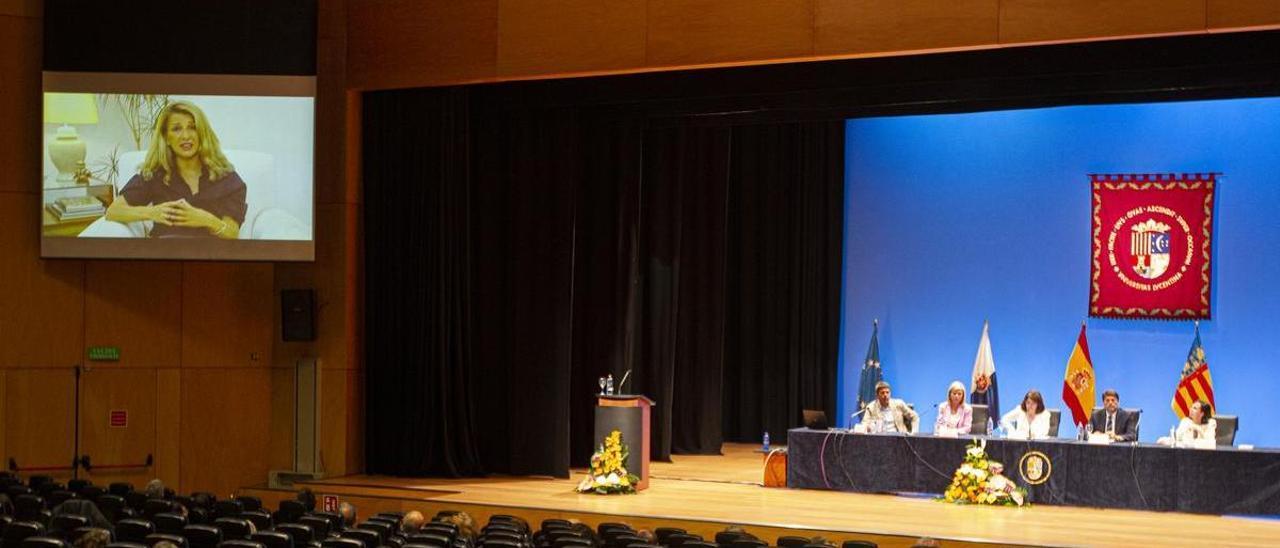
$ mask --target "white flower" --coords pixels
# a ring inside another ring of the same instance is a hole
[[[1009,494],[1018,506],[1022,506],[1024,502],[1023,494],[1019,491],[1015,490]]]
[[[959,468],[959,472],[963,475],[971,475],[975,470],[971,465],[966,463]]]
[[[617,473],[610,473],[606,480],[609,485],[616,485],[620,483],[620,479]]]
[[[973,474],[977,479],[982,480],[987,477],[987,472],[983,470],[979,469],[974,469]]]
[[[579,483],[577,487],[577,491],[582,492],[588,491],[594,488],[593,479],[589,475]]]
[[[983,452],[982,448],[976,447],[971,447],[966,450],[967,455],[972,457],[976,457],[980,456]]]

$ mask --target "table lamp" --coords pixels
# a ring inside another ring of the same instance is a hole
[[[58,172],[56,179],[57,184],[74,184],[76,171],[84,165],[87,147],[71,124],[98,124],[98,110],[93,95],[86,93],[44,93],[44,123],[62,124],[48,146],[49,155]]]

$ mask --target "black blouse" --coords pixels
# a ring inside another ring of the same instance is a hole
[[[134,175],[119,193],[132,206],[149,205],[184,199],[192,206],[207,211],[220,218],[229,216],[242,226],[247,209],[247,186],[237,173],[231,172],[216,181],[210,181],[207,169],[200,176],[199,192],[193,195],[188,185],[180,180],[171,184],[164,184],[162,174],[147,180],[140,174]],[[150,237],[212,237],[206,228],[170,226],[155,222]]]

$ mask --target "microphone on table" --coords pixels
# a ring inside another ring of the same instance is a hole
[[[852,430],[854,425],[854,419],[860,415],[866,412],[871,402],[867,402],[862,405],[861,409],[851,414],[849,421],[848,426],[846,430]]]

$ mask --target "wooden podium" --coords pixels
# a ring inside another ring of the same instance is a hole
[[[640,478],[636,486],[637,491],[647,489],[649,481],[651,407],[655,403],[644,395],[599,395],[595,415],[594,441],[597,445],[615,429],[622,433],[622,441],[629,447],[629,455],[623,467]]]

